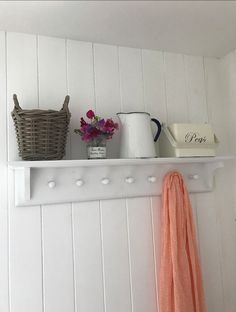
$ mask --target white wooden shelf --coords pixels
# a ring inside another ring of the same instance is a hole
[[[170,170],[176,170],[182,173],[185,178],[189,192],[207,192],[213,189],[214,174],[215,170],[224,166],[224,162],[234,158],[230,156],[220,156],[218,157],[174,158],[130,159],[81,160],[39,161],[17,161],[9,162],[9,168],[15,170],[15,198],[17,206],[30,206],[44,204],[85,201],[118,198],[124,198],[146,196],[157,196],[161,194],[163,176]]]

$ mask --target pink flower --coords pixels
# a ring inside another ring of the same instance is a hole
[[[91,110],[89,110],[86,114],[87,118],[92,119],[96,116],[95,115],[93,111]]]
[[[113,127],[113,121],[110,117],[109,119],[107,119],[105,123],[105,127]]]
[[[87,124],[84,119],[83,116],[80,121],[81,127],[87,125]]]
[[[96,142],[98,141],[111,139],[113,136],[115,131],[119,128],[117,123],[115,123],[112,119],[112,118],[105,119],[95,115],[95,114],[92,110],[88,110],[86,114],[86,115],[90,122],[86,122],[83,117],[80,120],[80,128],[78,129],[73,130],[80,135],[83,141],[88,142],[94,141]]]

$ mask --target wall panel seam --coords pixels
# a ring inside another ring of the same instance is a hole
[[[186,98],[186,104],[187,108],[186,106],[187,112],[187,120],[190,124],[191,121],[190,120],[190,107],[191,103],[189,89],[189,78],[188,65],[186,60],[186,56],[184,55],[182,55],[183,59],[184,71],[185,90]]]
[[[92,58],[93,74],[93,83],[94,89],[93,87],[94,91],[94,107],[96,113],[97,110],[97,99],[96,84],[96,78],[95,63],[95,54],[94,43],[92,43]]]
[[[106,305],[106,288],[105,275],[105,271],[104,254],[104,247],[103,230],[102,213],[101,201],[99,201],[99,208],[100,224],[100,228],[101,246],[101,252],[102,268],[101,266],[102,272],[103,290],[103,298],[104,312],[108,311],[107,310]]]
[[[37,65],[36,63],[37,77],[37,93],[38,101],[38,105],[37,105],[39,109],[39,102],[40,104],[39,95],[39,60],[38,45],[38,35],[36,35],[36,59]]]
[[[168,124],[169,119],[168,108],[168,101],[167,88],[167,84],[166,67],[166,61],[165,52],[162,52],[163,62],[163,68],[164,84],[165,99],[165,103],[166,117],[166,123]]]
[[[41,240],[41,259],[42,277],[42,311],[44,312],[45,310],[45,291],[44,274],[44,254],[43,233],[43,209],[41,204],[40,206],[40,218]]]
[[[119,83],[119,87],[120,99],[120,103],[121,113],[124,110],[123,101],[122,87],[121,84],[121,75],[120,60],[120,55],[119,46],[117,46],[117,51],[118,67]]]
[[[8,261],[9,271],[9,279],[8,283],[9,287],[9,312],[13,311],[12,310],[11,286],[11,256],[10,243],[11,239],[10,230],[11,230],[10,223],[10,211],[9,211],[11,204],[11,199],[13,203],[14,201],[14,190],[15,188],[13,182],[12,185],[12,193],[10,194],[9,188],[8,191],[8,236],[9,240],[8,249],[8,255],[9,263]],[[11,172],[11,177],[8,182],[10,181],[12,182],[14,181],[15,175],[15,173],[13,172]],[[12,199],[10,198],[13,197]]]
[[[6,190],[7,198],[6,202],[7,216],[7,251],[8,265],[7,270],[8,270],[7,274],[8,278],[8,286],[7,284],[8,290],[8,308],[9,312],[10,312],[11,308],[10,301],[10,224],[9,203],[9,170],[7,167],[6,180]],[[7,48],[7,32],[4,32],[5,38],[5,110],[7,115],[6,118],[6,126],[5,130],[6,132],[5,141],[7,145],[5,159],[6,161],[9,160],[9,152],[8,148],[9,144],[8,137],[9,139],[8,130],[8,107],[7,102],[8,82],[8,78],[7,69],[8,71],[7,62],[8,57],[7,53],[8,49]]]
[[[151,196],[150,199],[150,208],[151,222],[152,238],[153,256],[154,265],[155,281],[155,285],[156,303],[157,311],[159,311],[159,304],[158,291],[158,287],[157,270],[157,263],[156,254],[155,239],[156,239],[154,234],[155,234],[154,218],[153,215],[153,200]]]
[[[68,63],[68,41],[69,40],[65,39],[65,53],[66,63],[65,61],[66,65],[66,92],[68,96],[69,93],[69,81],[68,66],[69,68]],[[69,159],[73,158],[71,157],[72,155],[72,142],[71,138],[72,134],[71,132],[73,131],[69,125],[69,130],[67,135],[67,139],[69,143],[69,154],[70,152]]]
[[[132,273],[131,255],[130,244],[130,233],[129,222],[128,205],[128,201],[129,200],[125,199],[126,213],[126,217],[127,233],[128,251],[128,256],[129,270],[129,274],[130,290],[131,312],[135,311],[134,310],[134,305],[133,290]]]
[[[147,104],[145,100],[145,91],[144,76],[143,58],[143,49],[140,49],[140,56],[141,66],[141,70],[142,86],[142,98],[144,110],[147,111]]]
[[[208,99],[208,93],[207,91],[208,87],[207,89],[208,83],[208,77],[206,68],[205,63],[205,57],[202,58],[203,63],[203,67],[204,81],[204,90],[206,103],[207,113],[208,122],[211,122],[212,121],[210,117],[211,117],[211,110]]]
[[[222,242],[221,227],[220,228],[221,222],[218,217],[217,210],[215,215],[216,219],[217,231],[216,235],[217,235],[218,254],[219,255],[220,273],[221,281],[220,279],[222,292],[223,303],[223,307],[224,309],[226,308],[225,295],[224,279],[223,268],[223,261],[222,246],[221,248]],[[217,197],[215,193],[214,192],[214,197],[217,202]]]
[[[73,203],[70,203],[71,215],[71,231],[72,243],[72,263],[73,269],[72,267],[73,273],[73,287],[74,293],[73,291],[74,297],[74,311],[76,312],[78,310],[76,296],[76,281],[75,264],[75,260],[76,262],[75,255],[75,241],[74,226],[75,222],[74,221],[74,207]]]

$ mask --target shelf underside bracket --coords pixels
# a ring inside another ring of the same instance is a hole
[[[25,167],[20,167],[15,169],[15,193],[16,205],[19,203],[24,202],[26,206],[29,201],[30,203],[31,195],[31,175],[30,177],[31,172],[31,168]]]

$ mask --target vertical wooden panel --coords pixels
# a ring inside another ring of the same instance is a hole
[[[141,50],[131,48],[119,47],[119,60],[120,76],[121,94],[121,98],[122,110],[126,112],[133,111],[144,111],[143,90],[142,64],[141,54]]]
[[[7,84],[8,122],[8,128],[9,144],[8,149],[9,151],[8,155],[10,160],[19,160],[14,125],[10,113],[13,109],[13,98],[12,100],[13,92],[17,94],[21,107],[27,109],[38,107],[38,103],[37,72],[37,61],[36,40],[36,36],[16,33],[8,33],[7,38]]]
[[[157,299],[157,310],[159,311],[158,291],[159,287],[159,278],[160,258],[160,239],[161,219],[161,197],[152,197],[151,200],[151,215],[152,221],[153,241],[153,252],[154,256],[155,274],[156,297]]]
[[[39,90],[40,108],[45,109],[51,108],[52,109],[60,109],[67,91],[67,84],[66,61],[66,56],[65,39],[52,38],[50,37],[38,36],[38,56],[39,78]]]
[[[205,58],[205,64],[206,82],[209,87],[208,93],[209,99],[209,106],[211,114],[211,121],[213,125],[218,124],[217,129],[218,136],[221,141],[220,148],[220,154],[227,150],[230,153],[236,154],[236,145],[231,143],[235,140],[235,119],[236,109],[235,105],[236,93],[236,89],[234,88],[234,84],[236,77],[236,50],[230,53],[222,59],[220,61],[220,67],[215,67],[213,61],[208,58]],[[216,106],[214,110],[210,108],[216,101]],[[227,122],[227,127],[222,127],[226,118]],[[224,140],[225,132],[227,135],[227,141]],[[230,145],[225,146],[226,141]]]
[[[182,54],[164,53],[165,69],[166,84],[167,100],[167,109],[168,123],[179,122],[186,122],[188,119],[187,95],[186,91],[185,74],[183,56]]]
[[[156,288],[155,273],[155,268],[153,254],[153,241],[151,213],[150,198],[141,198],[137,199],[127,199],[128,219],[128,226],[130,250],[131,283],[132,287],[133,311],[139,312],[143,311],[156,312],[157,310]]]
[[[10,304],[12,312],[34,311],[37,312],[42,312],[42,274],[41,251],[41,234],[40,211],[40,207],[28,207],[24,209],[19,209],[14,206],[14,177],[10,170],[9,183],[9,221],[10,243]],[[32,108],[37,107],[38,103],[37,88],[37,69],[36,46],[36,37],[30,35],[10,33],[7,36],[7,85],[8,111],[12,111],[12,93],[18,93],[20,102],[24,108]],[[8,141],[9,147],[9,160],[16,159],[16,149],[15,136],[9,113],[9,125],[8,123],[9,135]]]
[[[143,74],[144,94],[144,98],[145,110],[150,113],[153,117],[157,118],[161,122],[167,122],[167,114],[166,99],[165,88],[164,65],[163,53],[162,52],[146,50],[142,50],[142,58]],[[152,126],[153,131],[153,135],[155,135],[157,130],[156,126],[154,123]],[[159,147],[158,140],[155,144],[157,153],[159,156]]]
[[[198,209],[197,200],[198,194],[196,193],[192,193],[188,195],[190,195],[190,200],[192,208],[193,215],[195,228],[196,234],[197,243],[198,247],[199,256],[201,256],[200,251],[199,235],[198,222],[198,216],[197,207]]]
[[[96,111],[98,115],[106,117],[112,117],[116,122],[117,120],[116,113],[121,111],[120,89],[119,80],[118,53],[118,49],[116,46],[112,46],[99,44],[94,44],[94,63],[95,81],[96,107]],[[119,136],[117,132],[111,141],[106,142],[108,143],[107,148],[108,158],[118,158],[119,152]]]
[[[189,120],[193,123],[203,123],[208,122],[208,115],[206,99],[205,83],[204,76],[203,57],[187,56],[185,54],[184,58],[185,64],[186,82],[187,86],[188,104],[188,108]]]
[[[43,258],[44,262],[43,266],[44,270],[44,294],[45,312],[62,312],[66,311],[70,312],[74,312],[74,294],[73,271],[72,233],[71,222],[71,204],[64,204],[60,205],[47,205],[43,206]]]
[[[219,243],[220,253],[219,259],[221,263],[221,270],[223,287],[224,305],[224,311],[228,311],[233,312],[236,305],[236,301],[234,289],[236,288],[236,274],[235,270],[236,256],[235,239],[236,235],[235,220],[235,202],[234,198],[232,194],[232,188],[227,185],[226,181],[230,181],[230,179],[233,169],[233,176],[236,168],[235,162],[233,165],[229,163],[224,168],[224,172],[219,173],[217,176],[216,185],[215,200],[215,204],[217,216],[217,220]]]
[[[195,214],[195,220],[198,226],[198,231],[200,252],[203,272],[204,283],[208,309],[215,311],[222,311],[223,307],[222,282],[220,260],[220,252],[218,230],[218,226],[216,216],[216,212],[214,208],[214,194],[197,194],[191,197],[194,202],[193,206]],[[203,123],[208,121],[208,108],[206,100],[206,87],[204,75],[203,61],[202,57],[184,56],[186,73],[186,82],[188,94],[188,102],[189,122]],[[215,258],[214,265],[209,261],[211,257]],[[208,229],[210,225],[211,230]]]
[[[39,37],[38,65],[39,69],[39,101],[42,108],[60,108],[67,91],[67,82],[71,97],[72,129],[78,124],[79,118],[89,107],[93,108],[95,102],[94,93],[94,78],[96,82],[96,106],[98,114],[112,116],[120,109],[120,91],[124,110],[148,110],[166,120],[164,81],[163,76],[165,72],[167,96],[168,122],[205,122],[207,118],[203,67],[202,58],[165,53],[165,71],[162,62],[162,53],[151,51],[134,49],[94,44],[95,78],[93,74],[93,65],[92,44],[69,41],[66,49],[65,40],[52,38]],[[74,205],[74,233],[77,311],[104,311],[104,306],[102,278],[104,272],[106,308],[130,311],[129,295],[133,300],[134,311],[156,311],[156,300],[155,277],[158,273],[159,241],[159,198],[153,198],[151,209],[149,199],[138,199],[128,200],[128,221],[129,253],[125,242],[126,224],[123,201],[115,201],[112,207],[109,202],[101,202],[102,222],[102,238],[100,234],[99,206],[97,202]],[[232,193],[226,185],[232,167],[228,167],[226,173],[218,175],[216,193],[193,196],[195,211],[199,228],[200,248],[206,289],[208,309],[215,312],[222,311],[233,312],[236,303],[234,293],[235,285],[234,268],[236,259],[234,249],[235,230]],[[22,210],[14,207],[13,177],[10,173],[9,208],[10,234],[10,276],[11,312],[42,311],[42,291],[40,207],[30,207]],[[71,210],[69,205],[43,206],[43,231],[45,294],[45,311],[74,311],[73,282],[73,265],[71,223]],[[16,92],[23,107],[33,108],[38,106],[37,71],[37,41],[35,36],[11,33],[7,37],[7,67],[8,85],[7,100],[8,106],[9,160],[18,159],[15,136],[10,115],[13,106],[12,94]],[[221,85],[219,81],[218,60],[205,58],[207,97],[210,119],[221,141],[221,152],[225,153],[227,140],[224,122],[221,122],[224,111],[219,92]],[[0,262],[6,267],[6,221],[7,213],[5,207],[6,194],[4,190],[1,200],[0,236],[3,253]],[[0,87],[5,85],[4,33],[0,33]],[[71,135],[71,139],[73,143],[72,158],[85,157],[85,149],[80,153],[81,147],[76,136]],[[0,136],[0,145],[2,149],[1,161],[6,161],[6,149],[4,129]],[[6,271],[0,278],[0,285],[4,284],[4,291],[0,294],[7,297]],[[128,283],[129,279],[127,264],[128,259],[131,265],[131,295]],[[234,93],[232,85],[230,106],[234,113]],[[2,105],[1,128],[6,123],[4,109]],[[4,103],[6,95],[1,88],[0,102]],[[111,148],[110,157],[117,156],[117,150]],[[7,312],[7,299],[0,308]],[[231,124],[230,129],[234,130],[234,121],[232,113]],[[4,168],[0,181],[5,181]],[[234,77],[234,56],[233,67],[231,81]],[[103,252],[104,264],[101,255],[101,243]]]
[[[97,312],[104,312],[103,274],[101,246],[101,236],[100,221],[99,202],[94,201],[83,203],[73,204],[73,217],[74,239],[74,243],[75,255],[74,259],[75,263],[76,306],[76,311]]]
[[[220,60],[220,67],[215,67],[213,61],[206,58],[205,63],[206,74],[208,89],[209,104],[210,108],[216,101],[217,104],[215,109],[211,111],[211,122],[216,129],[215,130],[220,141],[220,145],[217,152],[220,154],[227,153],[225,154],[236,155],[235,132],[235,121],[236,109],[235,105],[236,93],[235,83],[236,75],[236,49]],[[233,201],[236,202],[236,183],[234,175],[236,168],[236,160],[229,162],[230,169],[227,173],[230,180],[229,186],[230,192],[230,197],[233,197]],[[234,214],[236,217],[236,208],[234,204]],[[215,90],[220,91],[221,97],[219,96],[219,92],[215,92]],[[227,127],[225,127],[225,120],[227,120]],[[223,103],[227,104],[227,106],[221,104]]]
[[[121,311],[132,312],[131,299],[130,279],[129,260],[129,256],[127,236],[127,217],[125,200],[107,200],[101,202],[101,217],[103,250],[104,262],[104,279],[106,299],[106,311],[120,312]]]
[[[67,42],[67,51],[68,73],[68,92],[71,97],[69,107],[72,115],[70,124],[71,132],[71,153],[72,159],[87,159],[86,145],[81,139],[79,135],[74,133],[74,128],[79,128],[80,124],[80,118],[85,115],[88,109],[95,109],[94,82],[93,56],[92,45],[91,43],[81,42],[69,40]]]
[[[127,200],[128,231],[129,241],[130,264],[131,276],[131,294],[133,309],[133,311],[156,311],[157,307],[156,296],[155,271],[153,248],[153,238],[151,228],[152,224],[149,198],[137,199]],[[144,104],[143,83],[142,60],[140,50],[127,48],[119,48],[120,76],[122,106],[122,110],[127,111],[143,111],[145,108]]]
[[[143,79],[144,87],[144,99],[145,109],[152,114],[152,116],[158,119],[162,122],[166,122],[167,117],[166,114],[167,113],[166,109],[165,79],[164,70],[163,53],[158,51],[142,50]]]
[[[40,217],[40,212],[39,207],[28,207],[24,209],[14,208],[14,201],[10,200],[10,205],[9,209],[10,217],[10,277],[10,301],[11,311],[16,312],[34,311],[38,312],[42,312],[42,283],[41,246]],[[12,186],[14,177],[8,180]]]
[[[222,287],[220,259],[219,240],[217,230],[216,209],[215,211],[214,193],[207,193],[203,195],[198,195],[196,199],[197,204],[198,224],[198,229],[200,244],[200,250],[202,266],[205,291],[206,295],[207,309],[209,311],[213,311],[217,312],[224,311],[223,304],[223,291]]]
[[[68,92],[67,74],[66,51],[65,39],[62,39],[40,36],[38,38],[38,65],[39,81],[38,79],[39,87],[39,96],[40,108],[45,109],[53,109],[57,110],[61,109],[64,99]],[[67,140],[66,153],[65,158],[70,159],[71,152],[70,139],[70,135],[68,135]]]
[[[94,65],[95,75],[96,97],[96,110],[98,114],[105,114],[106,117],[113,116],[120,110],[120,96],[119,79],[118,56],[118,48],[115,46],[106,45],[98,44],[94,44]]]
[[[6,94],[6,56],[5,49],[6,51],[5,38],[5,32],[0,31],[0,108],[0,145],[1,149],[0,158],[0,183],[1,187],[0,192],[0,290],[0,311],[4,311],[8,312],[9,304],[8,281],[8,239],[8,201],[7,197],[8,189],[7,164],[6,166],[7,158],[7,117]]]
[[[218,234],[221,254],[220,255],[224,300],[224,311],[228,311],[233,312],[236,305],[236,299],[234,290],[236,286],[236,272],[234,268],[236,261],[236,256],[235,239],[236,235],[235,220],[235,178],[235,173],[236,165],[234,160],[233,162],[225,164],[225,168],[217,175],[215,197],[215,208],[217,215]],[[205,58],[205,63],[208,105],[211,110],[211,121],[214,126],[216,132],[220,138],[222,143],[221,151],[225,153],[229,148],[229,144],[234,150],[236,146],[232,132],[235,128],[235,89],[234,85],[236,73],[235,67],[236,63],[236,55],[234,51],[233,57],[229,56],[230,63],[229,72],[220,71],[220,64],[219,60],[209,58]],[[224,84],[228,79],[228,91]],[[221,102],[227,103],[227,109]],[[227,127],[225,127],[225,120],[227,120]],[[222,95],[222,83],[224,87]],[[226,89],[228,94],[225,96]]]
[[[43,264],[44,270],[43,274],[44,280],[44,294],[45,312],[74,311],[73,274],[72,232],[71,215],[71,208],[69,204],[64,204],[55,206],[42,206],[43,216]],[[65,40],[54,38],[40,36],[38,39],[38,58],[39,80],[39,104],[40,108],[52,108],[59,109],[67,92],[66,61],[66,53]],[[67,157],[70,156],[68,151]]]
[[[228,115],[228,108],[224,105],[227,103],[228,105],[228,97],[223,92],[224,88],[224,84],[226,83],[228,76],[221,72],[220,67],[220,62],[218,59],[210,58],[204,58],[205,72],[205,82],[207,94],[207,102],[209,113],[209,121],[213,128],[220,143],[217,149],[217,153],[220,155],[226,155],[230,153],[230,148],[234,145],[229,142],[234,140],[234,124],[231,122],[234,117],[236,111]],[[231,77],[233,81],[236,77],[236,69],[235,71],[235,77]],[[230,120],[227,123],[227,127],[225,124],[225,120]],[[233,92],[235,92],[235,98],[236,96],[236,91],[233,87]],[[229,77],[232,74],[228,73]],[[235,58],[235,64],[236,62],[236,56]],[[233,101],[233,107],[235,106]]]

